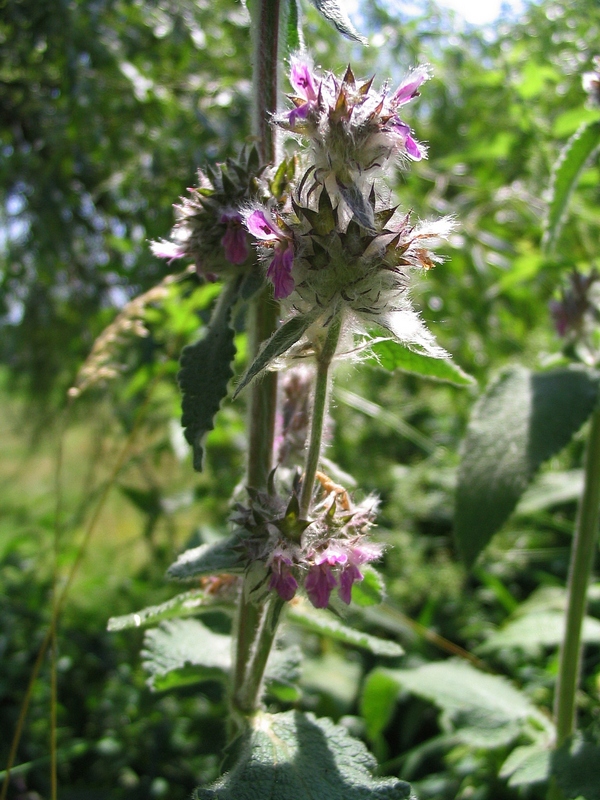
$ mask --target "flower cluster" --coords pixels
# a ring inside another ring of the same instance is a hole
[[[270,492],[250,491],[249,506],[237,505],[232,520],[237,528],[247,561],[254,564],[259,561],[263,562],[268,590],[276,592],[284,601],[291,601],[302,584],[311,603],[318,608],[327,608],[332,591],[337,588],[339,598],[346,604],[350,604],[352,584],[363,579],[362,566],[381,557],[383,546],[368,540],[368,532],[374,522],[378,502],[371,498],[359,505],[353,505],[346,491],[319,473],[319,478],[325,490],[325,497],[313,510],[313,521],[299,520],[297,496],[294,492],[290,501],[286,503],[272,488]]]
[[[449,220],[414,225],[409,214],[402,214],[394,207],[377,209],[375,193],[372,189],[367,200],[372,213],[373,225],[368,229],[354,217],[344,224],[339,207],[335,207],[327,187],[323,185],[303,205],[297,197],[290,211],[253,208],[245,212],[245,224],[257,240],[260,254],[268,265],[267,275],[273,283],[276,299],[289,298],[290,307],[302,313],[311,313],[321,308],[323,319],[342,313],[347,327],[358,333],[368,333],[375,325],[383,328],[386,334],[414,349],[435,357],[445,356],[445,352],[436,343],[410,302],[408,291],[411,270],[428,270],[441,260],[428,247],[448,234],[453,226]]]
[[[279,125],[308,139],[313,152],[313,162],[317,171],[330,174],[343,183],[355,182],[358,176],[383,167],[390,157],[406,157],[419,161],[426,153],[424,146],[415,139],[410,127],[401,117],[401,108],[419,95],[419,87],[430,77],[429,67],[423,65],[412,70],[396,90],[390,92],[387,86],[380,91],[373,89],[373,80],[358,81],[349,66],[341,80],[331,73],[321,76],[317,75],[308,60],[292,59],[289,81],[296,93],[290,97],[294,108],[277,116],[275,120]]]
[[[286,300],[290,311],[315,318],[314,332],[335,317],[342,316],[343,332],[370,336],[374,327],[414,350],[436,357],[446,356],[413,309],[408,295],[409,273],[414,269],[427,270],[441,260],[428,249],[438,240],[447,236],[453,225],[448,219],[431,224],[415,224],[408,215],[380,200],[379,183],[392,158],[421,159],[426,153],[400,114],[404,106],[419,95],[420,86],[430,77],[426,65],[412,70],[396,90],[373,90],[373,81],[358,81],[349,66],[341,80],[330,73],[320,77],[306,60],[293,59],[289,79],[296,93],[291,96],[293,108],[276,116],[273,122],[307,140],[303,172],[285,202],[271,205],[248,204],[243,211],[244,225],[254,238],[277,300]],[[310,344],[310,329],[300,346]]]
[[[253,267],[253,259],[249,260],[251,253],[248,243],[248,235],[239,208],[243,203],[264,197],[260,180],[262,174],[256,149],[252,148],[248,154],[243,153],[237,161],[231,159],[215,168],[208,168],[206,173],[198,170],[198,187],[189,189],[189,197],[183,199],[175,208],[177,220],[173,229],[170,240],[160,240],[150,244],[154,255],[171,261],[183,258],[193,262],[199,274],[210,280],[238,273],[241,266]]]

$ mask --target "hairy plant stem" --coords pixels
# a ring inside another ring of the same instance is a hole
[[[570,563],[567,592],[566,624],[564,638],[561,647],[555,699],[554,717],[556,726],[556,747],[560,747],[573,732],[575,727],[576,694],[580,675],[581,655],[581,639],[583,620],[586,609],[587,589],[595,558],[600,512],[600,405],[593,412],[587,446],[584,471],[585,477],[583,493],[579,507]],[[548,800],[563,800],[563,795],[557,785],[553,782],[548,794]]]
[[[270,620],[279,616],[273,614],[272,598],[260,604],[251,602],[246,591],[242,590],[238,608],[232,694],[232,707],[237,717],[253,714],[260,702],[260,688],[267,659],[275,636],[276,624],[270,634]],[[276,111],[277,103],[280,0],[259,0],[252,23],[254,35],[254,115],[253,126],[262,163],[275,162],[275,138],[270,125],[270,116]],[[247,485],[255,489],[265,488],[272,465],[277,389],[277,375],[273,371],[251,387],[249,399]],[[250,360],[255,357],[263,341],[270,337],[276,328],[278,316],[278,304],[272,300],[271,287],[267,287],[252,301],[248,324]]]
[[[330,323],[321,352],[317,354],[317,370],[314,395],[309,443],[306,458],[300,500],[300,519],[307,519],[322,447],[323,426],[329,403],[330,375],[330,367],[338,344],[341,326],[341,315],[337,314]]]

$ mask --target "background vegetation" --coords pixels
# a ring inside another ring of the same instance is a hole
[[[218,776],[224,697],[216,682],[151,694],[141,661],[142,632],[106,633],[107,618],[167,599],[176,589],[164,581],[164,570],[187,544],[214,540],[224,532],[228,499],[242,475],[244,452],[243,401],[225,405],[207,443],[207,469],[194,475],[179,430],[179,400],[174,377],[180,348],[194,337],[215,292],[191,279],[173,285],[140,312],[146,331],[122,327],[108,354],[116,375],[67,403],[67,392],[97,337],[128,300],[158,284],[166,268],[150,255],[147,241],[169,233],[173,201],[192,183],[196,167],[224,158],[248,137],[249,35],[245,11],[235,0],[98,0],[76,3],[5,0],[0,25],[0,296],[2,319],[0,510],[0,654],[0,767],[4,765],[35,658],[49,626],[55,541],[61,586],[76,564],[58,634],[58,751],[61,798],[186,798],[197,784]],[[562,608],[581,466],[582,437],[554,459],[470,573],[460,563],[452,539],[454,495],[460,441],[477,394],[504,365],[548,366],[562,349],[547,308],[574,266],[587,273],[597,261],[600,232],[598,161],[586,167],[552,256],[540,248],[551,168],[567,138],[599,112],[587,106],[581,80],[599,49],[600,13],[596,0],[543,1],[517,20],[505,19],[492,32],[466,28],[430,3],[405,12],[402,4],[364,3],[357,24],[371,38],[369,49],[346,43],[308,8],[304,35],[318,65],[340,71],[351,60],[355,74],[400,77],[410,66],[427,60],[435,69],[410,120],[430,157],[408,173],[398,172],[397,198],[423,218],[453,214],[458,224],[444,264],[426,276],[413,294],[436,337],[480,383],[473,391],[426,382],[398,373],[355,371],[338,377],[331,459],[383,499],[378,538],[389,544],[384,563],[389,597],[383,610],[361,611],[363,628],[398,638],[408,654],[392,666],[416,667],[446,658],[456,643],[484,668],[508,677],[542,709],[551,710],[559,634],[542,636],[533,612]],[[390,715],[372,709],[377,690],[374,656],[291,631],[308,655],[301,682],[303,707],[340,719],[369,742],[382,764],[382,772],[409,779],[422,799],[543,797],[534,784],[522,790],[497,773],[514,746],[528,740],[521,730],[499,742],[469,742],[431,701],[404,691]],[[36,682],[8,796],[28,799],[48,795],[50,668],[46,660]],[[600,682],[600,587],[593,585],[580,706],[582,723],[598,722]],[[57,442],[62,438],[63,470],[57,494]],[[241,370],[244,351],[243,320],[238,320]],[[94,515],[106,487],[111,490],[98,518]]]

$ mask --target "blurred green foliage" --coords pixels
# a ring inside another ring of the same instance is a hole
[[[233,0],[60,1],[4,0],[0,24],[0,289],[3,420],[0,476],[1,648],[0,770],[4,764],[31,668],[49,621],[58,408],[95,339],[129,299],[159,283],[166,268],[149,254],[146,240],[166,236],[173,221],[171,205],[193,180],[196,167],[228,156],[248,137],[250,33],[244,8]],[[423,218],[454,214],[457,230],[446,248],[447,261],[426,276],[413,293],[433,331],[459,364],[484,385],[499,367],[517,362],[533,368],[550,363],[560,349],[546,305],[573,266],[587,272],[597,260],[600,232],[598,160],[585,168],[552,255],[541,250],[545,197],[559,149],[582,123],[599,117],[586,103],[580,81],[600,43],[600,9],[596,0],[542,0],[518,19],[501,21],[492,32],[462,26],[450,15],[425,2],[416,16],[401,4],[365,3],[355,25],[370,36],[371,48],[345,42],[308,7],[303,32],[317,64],[338,70],[351,61],[356,75],[398,80],[410,66],[428,60],[435,70],[408,122],[429,146],[429,159],[397,175],[396,200]],[[111,354],[120,376],[85,393],[72,407],[64,443],[60,574],[67,574],[123,441],[144,417],[74,584],[59,630],[58,723],[59,780],[62,798],[188,797],[196,784],[216,778],[224,739],[222,688],[211,682],[165,694],[150,694],[140,664],[141,635],[105,633],[106,619],[174,596],[162,574],[183,546],[215,541],[224,532],[229,498],[242,478],[245,441],[242,402],[226,402],[207,441],[207,470],[195,475],[178,426],[179,400],[174,379],[178,354],[206,322],[215,290],[188,277],[143,310],[146,337],[127,336]],[[510,630],[538,598],[546,609],[561,609],[575,510],[574,493],[520,505],[470,574],[458,561],[451,537],[458,448],[477,392],[365,367],[340,372],[330,458],[383,501],[378,537],[389,545],[384,558],[391,614],[357,611],[356,620],[367,632],[398,638],[408,655],[385,666],[412,670],[444,656],[442,636],[481,657],[489,667],[512,679],[538,707],[550,711],[557,648],[541,641],[531,648],[510,645]],[[421,800],[542,798],[535,786],[524,795],[498,774],[513,745],[473,747],[441,722],[436,708],[425,698],[403,692],[365,721],[359,700],[363,680],[378,663],[376,656],[291,629],[286,636],[306,652],[301,706],[340,719],[375,749],[385,773],[411,780]],[[31,799],[48,794],[49,668],[45,662],[34,693],[9,797]],[[598,720],[600,649],[596,641],[586,648],[580,714],[583,724]],[[581,465],[582,440],[577,439],[547,465],[547,473],[571,473]],[[244,368],[244,320],[237,319],[238,375]],[[439,636],[426,638],[403,614]],[[590,615],[600,611],[594,595]]]

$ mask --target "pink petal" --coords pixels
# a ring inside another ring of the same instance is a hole
[[[418,67],[410,72],[406,79],[400,85],[392,97],[394,104],[399,105],[407,103],[417,95],[419,87],[431,76],[427,67]]]
[[[281,232],[277,227],[272,219],[262,209],[256,209],[247,216],[245,221],[248,231],[257,238],[264,241],[272,241],[284,238]]]
[[[314,79],[309,67],[306,63],[297,60],[293,60],[291,65],[290,76],[290,82],[299,95],[308,101],[314,101],[318,98]]]
[[[353,565],[349,565],[340,573],[340,587],[338,591],[341,600],[348,605],[351,603],[351,592],[354,582],[358,582],[363,580],[364,576],[357,567]]]
[[[305,589],[313,606],[317,608],[326,608],[329,602],[329,598],[332,590],[337,584],[329,565],[322,564],[311,568],[305,582]]]
[[[267,276],[272,282],[274,286],[274,296],[276,300],[283,299],[291,294],[295,287],[295,283],[291,273],[293,265],[294,253],[293,247],[290,242],[284,251],[279,245],[275,248],[275,254],[267,271]]]
[[[418,161],[422,159],[424,155],[424,150],[410,135],[406,137],[405,145],[407,153],[413,160]]]

